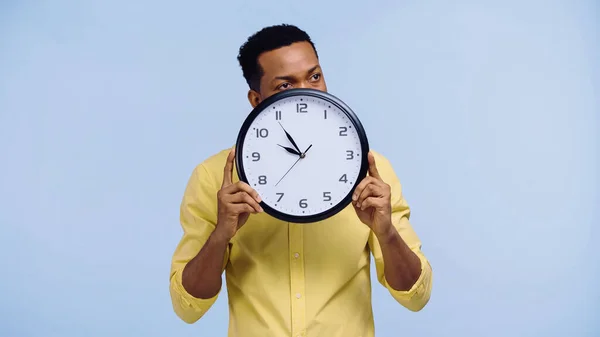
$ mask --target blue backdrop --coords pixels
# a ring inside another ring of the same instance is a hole
[[[49,1],[2,1],[0,10],[0,336],[225,336],[228,317],[226,293],[197,325],[183,324],[172,311],[168,290],[170,258],[181,234],[178,208],[185,185],[194,166],[208,156],[233,144],[240,124],[249,111],[244,80],[236,60],[237,50],[248,35],[266,25],[284,22],[296,24],[310,33],[317,44],[330,91],[347,102],[357,113],[367,129],[373,148],[387,156],[394,165],[413,213],[411,219],[435,271],[432,299],[424,310],[415,314],[401,308],[377,282],[373,288],[377,336],[570,336],[600,336],[599,180],[600,8],[596,1],[376,1],[372,2],[280,1],[75,1]]]

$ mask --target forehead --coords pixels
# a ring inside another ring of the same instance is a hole
[[[306,42],[298,42],[287,46],[263,53],[259,56],[258,61],[263,71],[265,79],[269,77],[285,76],[299,74],[303,73],[317,65],[318,65],[318,58],[310,43]]]

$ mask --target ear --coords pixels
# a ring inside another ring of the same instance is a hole
[[[261,95],[257,91],[250,89],[248,92],[248,99],[250,103],[253,108],[257,106],[261,101]]]

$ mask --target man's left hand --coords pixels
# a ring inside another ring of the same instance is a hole
[[[352,203],[359,218],[362,222],[371,228],[378,238],[380,238],[388,233],[392,226],[391,219],[391,189],[389,185],[383,181],[377,169],[373,154],[369,151],[368,156],[368,161],[369,165],[368,174],[360,183],[353,194]]]

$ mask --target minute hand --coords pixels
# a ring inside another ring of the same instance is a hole
[[[302,152],[297,145],[291,136],[285,129],[281,124],[280,122],[279,124],[285,133],[288,139],[297,151],[298,153],[302,153]]]

